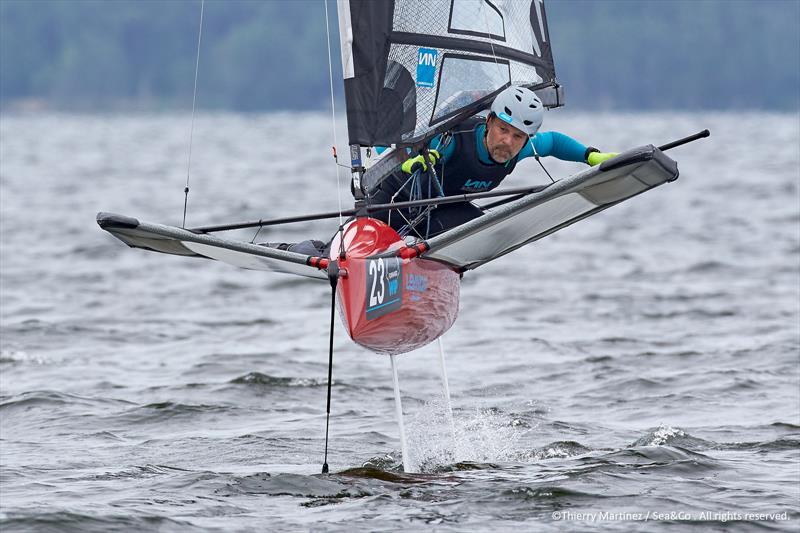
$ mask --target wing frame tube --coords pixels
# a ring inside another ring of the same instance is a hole
[[[468,264],[458,265],[461,271],[469,270],[510,252],[596,213],[666,182],[674,181],[679,174],[676,162],[650,144],[627,151],[601,164],[555,182],[544,189],[505,205],[426,241],[429,247],[422,257],[445,262],[449,261],[435,256],[437,251],[454,244],[478,232],[500,223],[528,210],[565,195],[575,193],[584,196],[587,201],[594,203],[596,207],[540,233],[515,243],[494,257],[478,260]],[[592,188],[623,177],[610,176],[608,180],[603,180],[603,174],[625,166],[633,167],[628,177],[640,183],[640,190],[619,198],[611,197],[600,203],[589,196]],[[653,160],[662,170],[665,178],[655,183],[642,182],[635,174],[635,169]]]
[[[327,258],[321,258],[244,242],[233,241],[202,233],[197,233],[181,228],[154,223],[144,222],[127,216],[101,212],[97,216],[97,221],[101,228],[107,231],[130,246],[137,247],[122,239],[118,234],[125,236],[127,232],[139,231],[156,235],[179,241],[191,242],[213,247],[220,248],[280,261],[306,266],[311,269],[326,270],[328,263]]]

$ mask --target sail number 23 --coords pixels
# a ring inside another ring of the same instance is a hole
[[[376,260],[370,260],[368,266],[369,272],[369,276],[372,280],[372,286],[369,295],[369,306],[370,308],[383,303],[385,295],[384,277],[385,269],[385,263],[382,257]]]
[[[398,257],[374,257],[367,258],[366,269],[366,314],[369,319],[376,318],[399,308],[402,302],[401,270],[402,262]]]

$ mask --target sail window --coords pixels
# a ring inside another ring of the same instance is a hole
[[[480,99],[509,85],[511,78],[509,62],[505,60],[476,56],[449,53],[444,55],[441,66],[439,84],[431,124],[438,122],[453,115],[466,106]]]
[[[503,18],[499,10],[489,0],[451,0],[450,15],[448,26],[448,32],[489,38],[505,42],[505,28]]]

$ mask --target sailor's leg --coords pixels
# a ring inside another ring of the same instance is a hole
[[[313,239],[304,240],[297,243],[258,243],[261,245],[311,256],[316,257],[328,257],[332,242],[336,235],[334,234],[327,242],[319,240]],[[354,219],[354,216],[344,221],[345,224]]]
[[[326,256],[326,243],[319,240],[309,239],[298,243],[290,244],[287,249],[289,251],[311,256],[320,257]]]

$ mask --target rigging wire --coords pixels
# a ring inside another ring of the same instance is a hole
[[[323,0],[325,10],[326,40],[328,60],[331,104],[331,122],[333,141],[332,149],[336,172],[337,193],[339,226],[338,230],[339,238],[339,260],[345,259],[344,239],[344,225],[342,211],[340,172],[337,153],[336,114],[333,79],[328,7],[327,0]],[[326,475],[330,469],[327,461],[329,436],[332,387],[332,375],[334,348],[334,332],[337,284],[340,271],[338,261],[331,261],[328,266],[327,271],[331,289],[331,306],[329,340],[329,354],[327,392],[325,439],[324,459],[321,472]]]
[[[186,218],[188,203],[189,184],[191,163],[193,132],[194,126],[198,75],[202,33],[204,10],[204,0],[201,0],[201,5],[199,26],[195,70],[191,121],[187,162],[187,174],[184,192],[185,196],[184,200],[184,204],[182,228],[186,227]]]
[[[546,174],[553,184],[556,180],[552,177],[545,167],[541,161],[540,157],[533,147],[533,143],[531,139],[530,143],[532,148],[534,152],[534,157]]]
[[[327,0],[323,0],[325,11],[326,32],[327,36],[326,40],[328,57],[329,76],[332,117],[333,153],[334,161],[336,165],[337,198],[340,215],[339,216],[339,222],[340,228],[343,224],[342,214],[342,207],[340,173],[337,154],[337,148],[338,144],[336,132],[336,116],[334,92],[332,68],[332,62],[329,23],[329,18]]]
[[[492,53],[495,63],[498,68],[498,72],[502,74],[502,68],[501,68],[496,54],[493,45],[493,41],[488,19],[486,11],[485,12],[483,8],[485,3],[480,3],[478,8],[483,14],[484,20],[486,27],[486,32],[488,36],[488,39]]]
[[[251,244],[255,244],[255,241],[258,236],[260,232],[263,228],[263,224],[262,226],[258,226],[256,233],[255,233],[250,241]]]
[[[528,138],[528,143],[529,143],[535,159],[544,171],[553,184],[556,181],[547,170],[541,161],[540,156],[536,150],[533,141],[533,139],[530,135]]]
[[[500,70],[500,66],[493,46],[493,40],[492,38],[487,15],[483,8],[483,4],[480,4],[479,10],[483,13],[487,33],[489,42],[496,65]],[[542,163],[539,155],[536,151],[534,146],[532,137],[528,135],[528,141],[532,150],[534,157],[551,181],[551,182],[555,183],[555,181]]]

